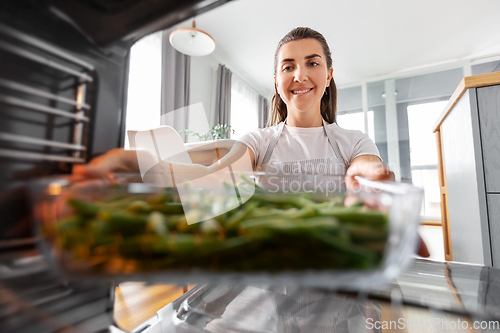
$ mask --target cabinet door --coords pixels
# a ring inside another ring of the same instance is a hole
[[[463,262],[485,265],[491,265],[491,253],[489,241],[489,234],[486,209],[486,200],[479,131],[476,97],[474,89],[468,89],[457,103],[441,125],[441,141],[446,179],[448,201],[449,223],[453,260]]]
[[[493,267],[500,268],[500,194],[487,194],[488,210],[489,220],[491,243],[492,259]]]
[[[484,87],[477,89],[477,95],[479,118],[481,133],[481,141],[483,149],[483,158],[485,177],[486,188],[487,192],[493,192],[500,193],[500,85]]]

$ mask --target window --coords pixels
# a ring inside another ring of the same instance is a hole
[[[440,218],[441,214],[440,205],[440,195],[437,166],[437,152],[435,135],[433,129],[438,117],[447,104],[447,100],[438,102],[411,105],[407,108],[409,136],[411,172],[413,185],[424,189],[424,195],[421,214],[422,216],[434,218]]]
[[[361,85],[348,88],[338,89],[337,93],[338,99],[338,109],[337,122],[340,127],[347,129],[365,131],[365,123],[364,114],[362,110],[362,106]],[[375,136],[374,111],[367,111],[368,130],[368,134],[371,140],[375,142]]]
[[[476,75],[495,72],[500,70],[500,60],[495,60],[497,61],[483,62],[471,66],[472,75]]]
[[[231,111],[230,120],[231,126],[235,133],[231,133],[230,138],[236,140],[243,136],[246,133],[256,130],[258,127],[259,94],[252,89],[245,83],[233,74],[231,81]]]
[[[161,55],[162,31],[145,37],[132,46],[131,50],[130,61],[126,113],[126,118],[124,148],[129,150],[129,143],[127,130],[148,130],[160,126],[161,76]]]
[[[363,112],[357,112],[355,113],[351,113],[339,114],[337,117],[337,122],[340,127],[347,129],[355,130],[359,130],[365,132],[364,120],[364,116]],[[375,142],[374,132],[375,134],[374,125],[374,115],[373,111],[367,111],[368,129],[368,133],[367,133],[371,140]]]

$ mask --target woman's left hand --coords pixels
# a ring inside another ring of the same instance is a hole
[[[377,156],[371,155],[363,155],[354,159],[351,164],[346,173],[346,177],[345,178],[347,189],[351,190],[355,190],[359,188],[359,183],[356,181],[355,176],[359,176],[376,181],[394,181],[395,177],[394,173],[390,171],[388,167],[384,164],[381,161]],[[423,257],[429,257],[430,255],[427,246],[419,234],[419,246],[417,254]],[[348,200],[349,196],[345,199]],[[353,196],[353,200],[356,200]]]
[[[355,158],[347,170],[345,179],[347,188],[350,190],[356,189],[359,185],[354,176],[360,176],[366,178],[370,180],[379,181],[394,181],[395,179],[394,173],[390,171],[388,167],[381,162],[380,158],[374,155],[363,155]]]

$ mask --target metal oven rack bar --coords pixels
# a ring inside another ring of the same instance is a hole
[[[53,61],[30,52],[22,48],[15,46],[11,44],[0,41],[0,49],[2,49],[9,52],[46,66],[48,66],[66,73],[72,75],[79,77],[87,81],[92,82],[92,78],[89,76]]]
[[[39,66],[42,70],[46,68],[64,75],[65,79],[73,77],[75,81],[73,88],[73,98],[37,88],[23,82],[17,82],[11,78],[0,77],[0,87],[4,89],[0,96],[0,112],[2,112],[2,104],[17,108],[25,109],[59,117],[69,118],[72,122],[72,134],[65,143],[60,140],[50,140],[29,136],[22,133],[10,132],[0,131],[0,142],[5,142],[57,148],[72,152],[68,155],[63,156],[56,153],[36,152],[7,147],[0,148],[0,156],[21,160],[58,161],[73,163],[84,162],[86,149],[84,139],[85,128],[90,122],[89,115],[92,108],[86,102],[88,84],[94,81],[91,74],[94,69],[93,65],[76,57],[71,54],[44,41],[11,28],[0,24],[0,50],[24,59]],[[34,97],[25,99],[10,95],[10,91]],[[51,101],[50,107],[43,101]],[[53,107],[54,102],[61,106]],[[40,103],[40,98],[44,100]]]
[[[43,145],[61,148],[64,148],[76,150],[86,150],[86,146],[70,144],[59,142],[47,140],[38,139],[29,137],[6,133],[0,132],[0,140],[10,141],[24,143],[29,143],[39,145]]]
[[[6,96],[0,94],[0,102],[12,105],[26,108],[37,111],[43,112],[74,119],[84,121],[88,121],[88,118],[81,115],[75,114],[58,109],[49,107],[26,101],[13,97]]]
[[[35,160],[55,161],[75,163],[80,163],[84,162],[84,159],[78,158],[69,157],[53,155],[44,154],[27,152],[20,152],[13,150],[4,149],[0,149],[0,156],[16,158]]]
[[[1,24],[0,25],[0,33],[14,37],[18,40],[53,54],[61,58],[78,65],[90,71],[94,71],[94,66],[80,59],[75,57],[68,53],[50,44],[26,34]]]
[[[0,86],[5,87],[10,89],[28,93],[49,99],[79,107],[80,107],[86,110],[90,110],[90,105],[86,104],[79,103],[73,100],[66,98],[53,94],[18,83],[0,78]]]

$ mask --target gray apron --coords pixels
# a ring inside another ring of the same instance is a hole
[[[278,132],[271,140],[268,146],[262,162],[257,166],[255,174],[258,185],[271,192],[293,192],[310,191],[331,193],[345,191],[344,179],[345,173],[349,165],[348,161],[343,157],[336,141],[332,134],[327,127],[327,123],[323,119],[323,128],[333,151],[335,157],[327,157],[302,160],[277,162],[271,161],[271,156],[282,133],[286,120],[278,124]]]

